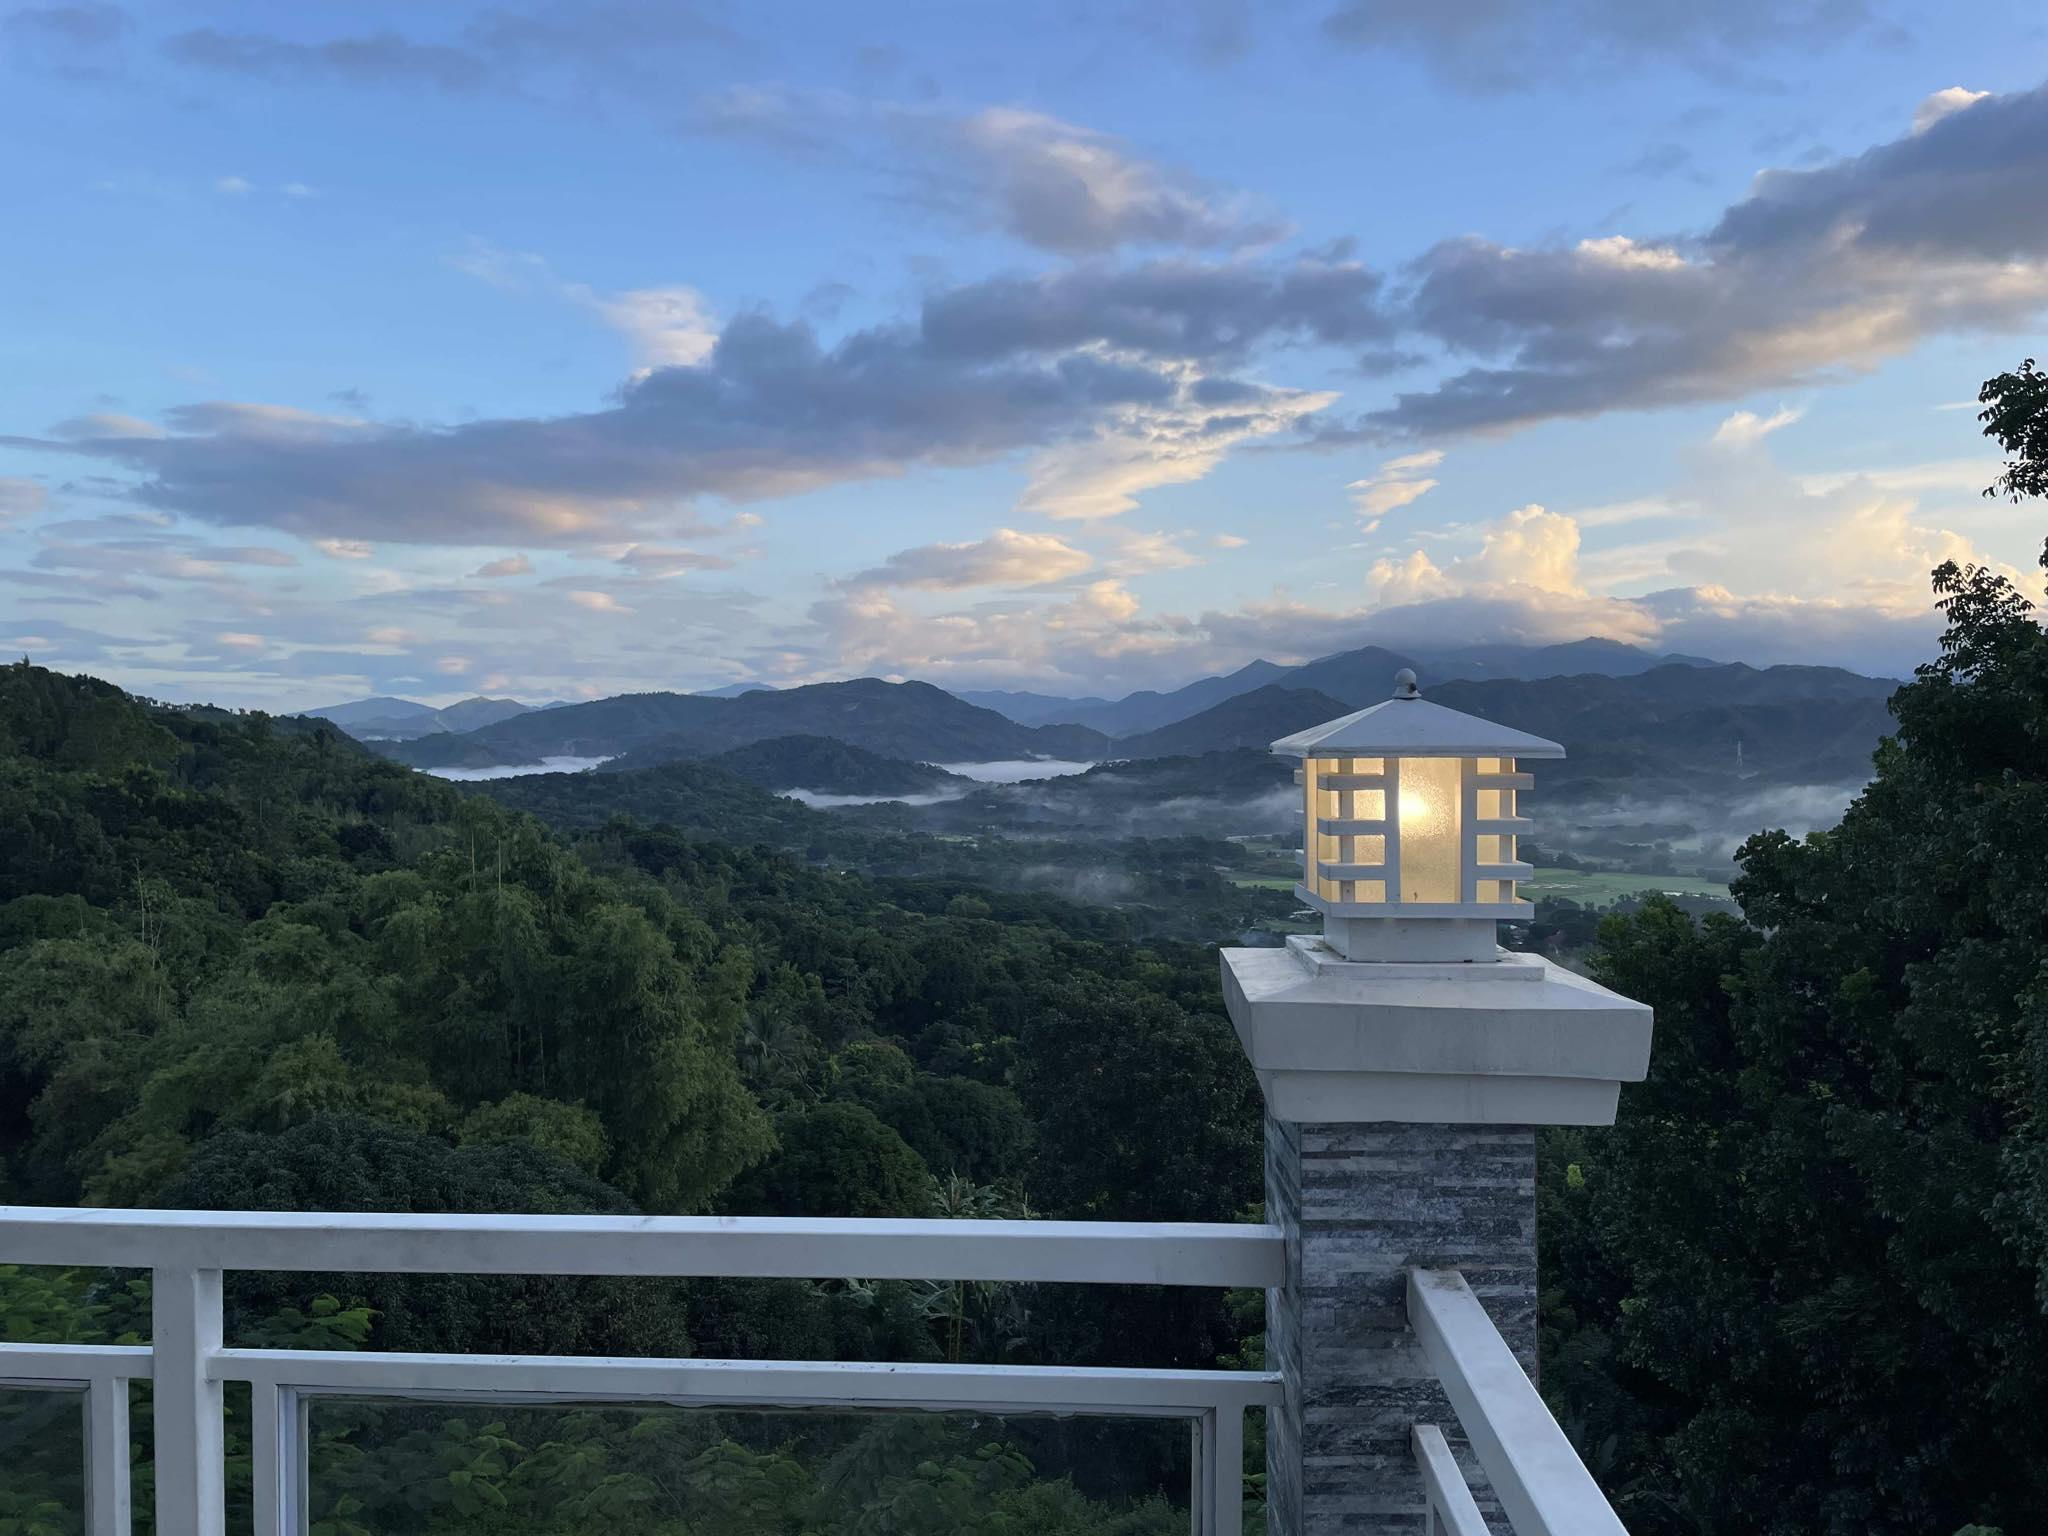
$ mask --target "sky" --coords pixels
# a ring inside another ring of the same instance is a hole
[[[790,3],[162,4],[0,8],[0,649],[162,698],[289,710],[385,692],[439,703],[482,692],[531,700],[871,676],[1102,696],[1368,644],[1552,643],[1594,635],[1750,663],[1822,662],[1900,676],[1936,647],[1927,571],[1945,558],[1991,564],[2036,593],[2048,510],[1984,498],[1999,459],[1974,420],[1979,382],[2038,351],[2048,268],[2048,12],[2013,0],[1907,5],[1875,0],[1184,0],[1177,4]]]

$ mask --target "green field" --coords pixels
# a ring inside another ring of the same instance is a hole
[[[1286,891],[1291,891],[1301,878],[1297,872],[1284,875],[1258,875],[1230,874],[1231,883],[1240,887]]]
[[[1670,874],[1635,874],[1537,868],[1534,878],[1520,883],[1517,894],[1534,901],[1546,896],[1567,899],[1589,906],[1599,906],[1648,891],[1677,895],[1729,898],[1727,885],[1694,876]]]

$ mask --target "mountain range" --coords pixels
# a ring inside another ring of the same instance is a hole
[[[530,765],[551,757],[626,758],[635,765],[712,755],[759,741],[791,736],[826,737],[894,759],[946,763],[1030,758],[1095,759],[1107,755],[1109,739],[1098,731],[1075,725],[1028,727],[922,682],[894,683],[870,678],[778,690],[754,690],[727,697],[663,693],[629,695],[520,714],[470,732],[378,743],[384,754],[421,768]]]
[[[1667,665],[1715,666],[1712,660],[1678,654],[1661,654],[1619,641],[1590,637],[1579,641],[1536,647],[1503,644],[1436,651],[1398,651],[1368,645],[1291,667],[1259,659],[1229,674],[1206,677],[1169,692],[1139,691],[1113,701],[1094,697],[1074,699],[1024,692],[962,692],[960,696],[1027,724],[1075,723],[1093,727],[1114,738],[1127,738],[1190,718],[1226,700],[1271,685],[1318,690],[1338,698],[1382,696],[1396,670],[1415,669],[1426,682],[1453,679],[1531,679],[1576,675],[1633,676]]]
[[[1830,667],[1725,665],[1688,656],[1663,660],[1610,641],[1496,652],[1474,660],[1528,671],[1590,659],[1601,668],[1565,675],[1433,678],[1413,656],[1369,646],[1291,668],[1263,662],[1174,691],[1086,703],[1090,719],[1156,721],[1115,735],[1084,722],[1028,723],[1044,701],[1014,694],[998,695],[1009,714],[924,683],[867,679],[783,689],[733,687],[716,696],[656,692],[515,712],[467,731],[419,721],[409,737],[371,740],[371,749],[422,768],[527,767],[551,758],[608,759],[608,772],[727,755],[724,767],[766,788],[836,794],[952,794],[956,788],[920,765],[1024,759],[1125,761],[1264,750],[1277,737],[1385,699],[1402,665],[1424,672],[1425,694],[1440,703],[1560,740],[1569,760],[1545,774],[1546,795],[1577,801],[1747,795],[1776,786],[1861,783],[1876,743],[1891,726],[1885,703],[1896,684]],[[322,712],[359,737],[389,722],[393,699]],[[444,723],[465,705],[427,715]]]
[[[533,706],[513,699],[474,697],[440,708],[396,697],[380,696],[304,711],[306,715],[326,719],[359,740],[409,740],[441,733],[464,733],[533,711],[561,707],[553,702]]]

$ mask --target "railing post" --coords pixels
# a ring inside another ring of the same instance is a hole
[[[94,1378],[88,1389],[85,1407],[87,1434],[87,1531],[90,1536],[129,1536],[131,1525],[131,1484],[129,1450],[129,1381],[117,1378]]]
[[[1460,1269],[1524,1371],[1534,1378],[1537,1340],[1535,1125],[1611,1123],[1621,1080],[1638,1080],[1647,1068],[1650,1010],[1530,955],[1460,961],[1352,960],[1326,940],[1296,935],[1285,948],[1222,951],[1225,1004],[1266,1097],[1266,1217],[1285,1236],[1286,1275],[1268,1299],[1267,1356],[1282,1378],[1282,1404],[1268,1416],[1268,1504],[1272,1536],[1295,1536],[1340,1527],[1353,1536],[1418,1536],[1425,1526],[1423,1478],[1409,1449],[1417,1422],[1455,1423],[1434,1370],[1409,1327],[1404,1300],[1409,1266]],[[1498,1503],[1480,1480],[1472,1489],[1494,1532],[1507,1530]],[[1447,1446],[1470,1474],[1478,1469],[1461,1432]]]
[[[153,1274],[154,1405],[157,1536],[225,1536],[222,1384],[211,1375],[212,1359],[222,1346],[222,1276],[219,1270],[159,1267]]]

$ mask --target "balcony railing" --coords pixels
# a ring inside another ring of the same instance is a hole
[[[0,1385],[82,1390],[90,1536],[127,1536],[130,1523],[128,1383],[153,1382],[156,1529],[160,1536],[219,1536],[224,1529],[223,1384],[246,1383],[251,1388],[256,1536],[306,1536],[308,1406],[324,1395],[414,1401],[914,1410],[1182,1419],[1191,1429],[1191,1516],[1198,1536],[1241,1536],[1245,1413],[1281,1402],[1280,1375],[1246,1371],[348,1352],[224,1347],[222,1272],[249,1271],[998,1281],[1273,1288],[1285,1278],[1285,1235],[1274,1226],[1028,1221],[233,1213],[0,1207],[0,1263],[151,1270],[152,1343],[134,1347],[0,1343]],[[1454,1271],[1414,1271],[1409,1286],[1410,1321],[1517,1536],[1613,1536],[1621,1527],[1476,1299]],[[1484,1536],[1485,1527],[1438,1427],[1420,1424],[1413,1433],[1432,1535]]]

